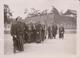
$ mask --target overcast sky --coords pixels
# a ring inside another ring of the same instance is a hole
[[[79,0],[4,0],[4,3],[9,5],[10,9],[12,10],[14,14],[13,15],[14,17],[19,16],[24,16],[24,12],[25,8],[29,8],[28,9],[32,8],[44,10],[45,9],[51,9],[52,4],[53,5],[60,11],[66,11],[68,9],[76,10],[77,9],[78,1]]]

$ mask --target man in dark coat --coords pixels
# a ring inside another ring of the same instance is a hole
[[[28,43],[34,42],[33,41],[33,23],[31,21],[30,24],[28,26],[28,35],[29,39],[28,37]]]
[[[52,37],[52,33],[51,26],[49,26],[48,29],[48,38],[51,39]]]
[[[62,38],[63,40],[64,36],[64,27],[61,25],[59,28],[59,38]]]
[[[32,42],[36,42],[36,29],[35,24],[33,24],[32,29]]]
[[[11,35],[13,38],[13,49],[14,49],[13,51],[15,54],[17,49],[18,51],[18,45],[17,34],[16,30],[17,31],[16,29],[17,27],[17,22],[13,22],[15,23],[12,23],[11,29],[10,32],[11,30]]]
[[[28,28],[29,30],[28,25],[29,24],[25,24],[25,28],[24,37],[24,43],[28,43],[28,37],[29,39],[28,32]]]
[[[13,38],[13,43],[14,49],[14,53],[16,53],[16,50],[21,51],[25,50],[24,49],[23,45],[24,41],[23,42],[24,31],[24,27],[22,23],[17,20],[21,19],[19,16],[17,19],[16,17],[16,20],[13,24],[12,22],[11,31],[11,35]]]
[[[52,34],[55,40],[57,32],[58,28],[56,24],[55,23],[52,27]]]
[[[45,39],[45,25],[42,25],[41,32],[42,41],[46,40]]]
[[[41,43],[42,40],[41,35],[41,25],[42,24],[38,23],[36,25],[36,41],[37,43]]]

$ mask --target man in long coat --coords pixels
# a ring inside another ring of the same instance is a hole
[[[32,42],[36,42],[36,29],[35,24],[33,24],[32,29]]]
[[[49,26],[48,29],[48,38],[51,39],[52,37],[52,33],[51,26]]]
[[[16,50],[21,51],[25,50],[24,49],[23,45],[24,43],[23,38],[24,32],[24,28],[23,24],[20,23],[22,22],[17,21],[22,18],[19,17],[15,19],[17,20],[13,23],[12,22],[11,31],[11,35],[13,38],[13,43],[14,49],[14,53],[16,53]]]
[[[36,41],[37,43],[41,43],[42,40],[41,35],[41,25],[42,24],[38,23],[36,25]]]
[[[52,34],[55,40],[57,32],[58,28],[56,24],[55,23],[52,27]]]
[[[61,25],[59,28],[59,38],[63,38],[62,39],[64,38],[64,31],[65,33],[64,28],[62,24]]]
[[[41,36],[43,42],[45,39],[45,25],[42,25],[41,32]]]
[[[29,30],[28,25],[29,24],[25,24],[25,28],[24,37],[24,43],[28,43],[28,37],[29,39],[28,32],[28,28]]]

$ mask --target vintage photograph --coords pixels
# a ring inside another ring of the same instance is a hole
[[[46,54],[50,55],[48,54],[53,54],[53,55],[57,54],[61,55],[60,54],[72,55],[76,55],[77,51],[76,53],[77,49],[76,51],[77,41],[76,43],[77,39],[76,35],[77,33],[77,1],[79,0],[5,0],[4,3],[3,7],[4,13],[4,55],[18,54],[22,54],[25,53],[26,55],[29,54],[36,54],[34,55],[38,54],[42,55]]]

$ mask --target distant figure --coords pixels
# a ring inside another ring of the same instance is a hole
[[[64,36],[64,28],[62,24],[61,25],[59,28],[59,38],[62,38],[63,40]]]
[[[27,39],[28,43],[31,43],[33,38],[32,37],[33,33],[32,32],[32,22],[30,22],[30,24],[28,26],[28,32],[27,30],[28,34],[28,41]]]
[[[52,30],[50,25],[48,28],[48,38],[51,39],[52,39]]]
[[[36,41],[37,43],[41,43],[42,40],[41,35],[41,26],[40,22],[38,22],[35,27],[36,27]]]
[[[54,38],[55,40],[56,38],[56,36],[58,28],[56,24],[53,24],[52,29],[52,34]]]
[[[12,22],[11,31],[11,36],[13,37],[13,41],[14,53],[16,53],[16,50],[21,51],[25,50],[24,49],[23,45],[24,41],[23,42],[24,29],[24,25],[19,21],[21,18],[22,17],[17,17],[15,22],[13,24]]]
[[[36,29],[35,24],[33,24],[32,29],[32,41],[35,42],[36,42]]]
[[[25,28],[24,37],[24,43],[28,43],[28,37],[29,39],[28,32],[28,28],[29,30],[28,24],[25,24]]]
[[[45,39],[45,25],[42,25],[41,32],[41,36],[43,42]]]

